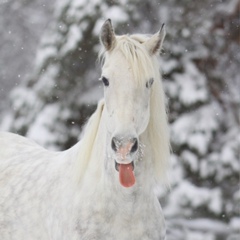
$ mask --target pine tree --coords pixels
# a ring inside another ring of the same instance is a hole
[[[239,47],[239,40],[236,36],[239,31],[239,21],[238,17],[239,2],[235,1],[230,3],[221,4],[213,3],[209,7],[216,8],[216,12],[204,10],[203,2],[195,3],[184,8],[181,12],[184,22],[178,23],[185,27],[177,27],[182,40],[180,46],[173,47],[168,63],[164,65],[167,80],[165,83],[167,94],[169,98],[171,129],[173,172],[172,191],[166,200],[165,213],[170,218],[169,225],[170,232],[169,239],[215,239],[220,240],[227,239],[238,239],[240,226],[239,209],[239,172],[240,168],[239,155],[240,144],[239,131],[239,117],[237,113],[239,109],[239,82],[237,82],[238,66],[240,62]],[[197,9],[202,18],[192,18],[193,11],[196,15]],[[176,31],[172,37],[176,37]]]

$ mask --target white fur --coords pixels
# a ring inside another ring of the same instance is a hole
[[[85,129],[83,139],[69,150],[61,152],[51,152],[44,149],[27,139],[14,134],[6,133],[0,133],[0,239],[7,240],[13,239],[22,240],[95,240],[130,240],[163,240],[165,236],[164,220],[159,202],[154,194],[153,189],[155,182],[165,175],[167,169],[169,157],[169,140],[164,98],[156,57],[150,56],[138,39],[139,37],[124,36],[116,38],[116,47],[109,52],[104,53],[104,59],[103,74],[107,74],[111,85],[109,89],[105,89],[105,100],[100,101],[97,109],[90,119]],[[137,135],[139,141],[141,154],[134,154],[136,183],[132,188],[125,188],[120,185],[117,172],[114,167],[114,158],[116,157],[110,147],[111,138],[116,131],[120,132],[126,130]],[[151,89],[145,89],[146,80],[153,77],[154,83]],[[142,121],[135,120],[131,122],[133,117],[141,117]],[[143,103],[147,103],[144,110]]]

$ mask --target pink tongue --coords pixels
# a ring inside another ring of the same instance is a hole
[[[129,164],[119,164],[119,180],[122,186],[126,187],[130,187],[134,185],[135,183],[135,178],[133,170],[133,167],[131,163]]]

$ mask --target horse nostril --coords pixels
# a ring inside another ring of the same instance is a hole
[[[136,137],[135,139],[134,137],[133,142],[134,143],[131,149],[131,153],[133,153],[137,151],[138,147],[138,141]]]
[[[114,151],[117,152],[117,139],[114,137],[113,137],[111,142],[111,146]]]

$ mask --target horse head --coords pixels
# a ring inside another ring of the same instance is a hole
[[[102,75],[100,79],[103,83],[104,87],[105,111],[105,116],[107,135],[107,154],[115,163],[115,169],[119,172],[120,182],[123,186],[128,187],[133,186],[135,182],[134,170],[135,162],[138,161],[142,152],[142,147],[140,139],[142,134],[146,131],[150,121],[151,109],[151,97],[153,89],[155,86],[155,81],[159,81],[155,66],[154,57],[160,52],[165,35],[165,29],[163,25],[160,31],[150,37],[137,35],[128,36],[130,35],[116,36],[110,20],[107,20],[102,27],[100,35],[100,39],[103,49],[101,56],[103,56],[103,60]]]

